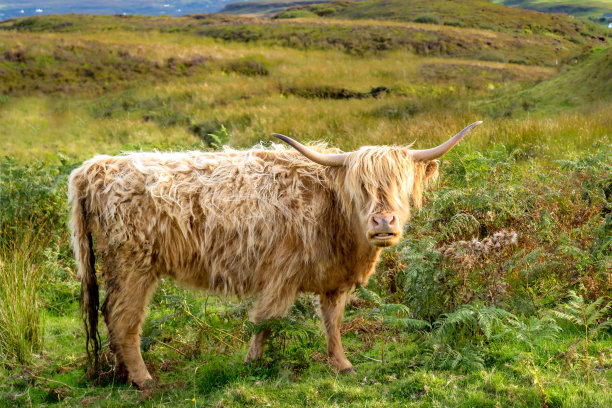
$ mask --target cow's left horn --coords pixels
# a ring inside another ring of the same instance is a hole
[[[343,165],[347,155],[346,153],[334,154],[325,154],[317,152],[307,147],[287,136],[280,134],[271,134],[287,143],[293,147],[309,159],[321,165],[338,167]]]
[[[469,132],[475,127],[484,122],[479,121],[478,122],[472,123],[450,139],[444,143],[436,147],[430,149],[420,150],[412,150],[411,152],[413,160],[418,161],[424,161],[433,160],[438,158],[442,156],[446,153],[453,147]]]

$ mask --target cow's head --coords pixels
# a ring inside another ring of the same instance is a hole
[[[347,212],[352,216],[357,216],[359,220],[359,227],[370,244],[379,247],[393,246],[399,242],[403,228],[410,215],[410,208],[420,206],[423,188],[428,180],[437,175],[438,163],[436,159],[445,154],[471,130],[482,122],[475,122],[444,143],[434,148],[423,150],[412,150],[407,147],[387,146],[363,147],[354,152],[334,154],[326,154],[315,151],[286,136],[278,134],[274,135],[292,146],[311,160],[322,165],[339,168],[335,175],[341,201]]]

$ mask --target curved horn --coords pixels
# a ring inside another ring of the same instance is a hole
[[[307,147],[287,136],[280,134],[271,134],[287,143],[293,147],[309,159],[321,165],[337,167],[343,165],[347,155],[346,153],[336,154],[325,154],[317,152]]]
[[[412,150],[411,152],[413,160],[418,161],[424,161],[433,160],[438,158],[445,154],[453,147],[469,132],[475,127],[484,122],[479,121],[478,122],[472,123],[450,139],[442,144],[436,147],[428,149],[422,150]]]

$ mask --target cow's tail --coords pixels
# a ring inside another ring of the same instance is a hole
[[[99,290],[96,276],[92,234],[88,227],[88,211],[86,185],[83,167],[72,172],[69,181],[69,200],[71,204],[71,220],[70,224],[72,235],[72,244],[78,268],[77,276],[81,282],[81,296],[80,301],[83,320],[86,336],[86,349],[92,373],[97,373],[99,369],[99,358],[101,347],[101,341],[98,330],[99,300]]]

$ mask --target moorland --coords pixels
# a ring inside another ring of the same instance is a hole
[[[479,0],[411,2],[368,0],[297,6],[270,18],[202,14],[180,17],[102,16],[70,15],[21,18],[0,22],[0,401],[0,406],[278,406],[424,406],[489,407],[505,406],[587,407],[612,405],[612,344],[610,325],[612,198],[612,38],[609,31],[587,20],[510,8]],[[70,246],[66,185],[69,172],[94,155],[144,150],[217,150],[223,145],[244,149],[259,143],[270,147],[272,132],[284,133],[304,142],[324,141],[347,152],[365,144],[414,144],[416,149],[433,146],[477,119],[485,122],[440,162],[440,179],[426,195],[426,205],[413,216],[399,245],[386,250],[369,285],[353,292],[341,328],[347,355],[359,371],[356,375],[338,375],[326,364],[325,345],[314,296],[301,296],[287,317],[264,323],[274,330],[264,360],[244,365],[248,338],[255,329],[246,314],[254,301],[198,292],[163,281],[154,295],[142,333],[142,354],[158,384],[145,392],[115,380],[102,326],[103,364],[94,377],[88,370],[79,306],[80,289]]]

